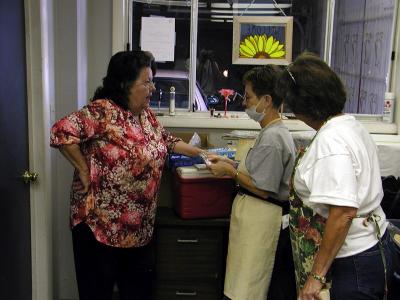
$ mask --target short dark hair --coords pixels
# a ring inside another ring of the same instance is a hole
[[[344,86],[337,74],[321,59],[315,54],[308,52],[304,52],[291,64],[281,74],[276,85],[276,92],[284,99],[284,103],[287,104],[294,114],[301,114],[313,120],[323,121],[342,112],[346,101],[346,94]]]
[[[246,72],[243,77],[243,84],[247,83],[251,84],[253,91],[259,97],[269,94],[271,96],[273,105],[275,108],[279,108],[282,103],[282,98],[276,94],[274,86],[275,88],[276,81],[281,71],[279,67],[275,65],[266,65],[253,68]]]
[[[97,88],[91,101],[98,99],[107,99],[111,100],[126,110],[128,109],[128,99],[129,91],[133,83],[139,76],[140,72],[143,68],[150,67],[152,70],[154,76],[156,72],[156,66],[154,57],[150,52],[144,51],[137,50],[133,51],[122,51],[115,54],[111,57],[107,70],[107,74],[103,79],[103,85]]]

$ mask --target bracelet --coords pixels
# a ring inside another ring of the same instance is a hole
[[[323,285],[327,284],[326,283],[326,277],[324,276],[320,276],[312,272],[311,273],[310,275],[314,278],[312,279],[314,279],[318,281]]]

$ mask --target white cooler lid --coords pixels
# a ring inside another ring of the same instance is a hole
[[[210,170],[206,169],[202,170],[198,170],[196,167],[192,166],[185,166],[183,167],[178,167],[176,170],[180,177],[183,178],[187,179],[190,178],[216,178],[211,172]]]

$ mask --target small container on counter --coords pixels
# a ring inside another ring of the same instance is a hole
[[[395,94],[390,92],[386,92],[385,94],[384,103],[384,108],[382,120],[386,123],[393,123],[394,113],[395,98]]]
[[[174,116],[175,114],[175,87],[173,86],[171,86],[170,91],[170,95],[169,110],[169,114],[170,116]]]

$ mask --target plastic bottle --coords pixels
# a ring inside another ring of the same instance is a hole
[[[169,110],[169,114],[170,116],[174,116],[175,114],[175,87],[173,86],[171,86],[170,91],[170,95]]]
[[[384,104],[383,119],[382,117],[383,122],[387,123],[391,123],[393,122],[394,112],[395,97],[394,93],[388,92],[387,93],[386,91],[384,100]]]

